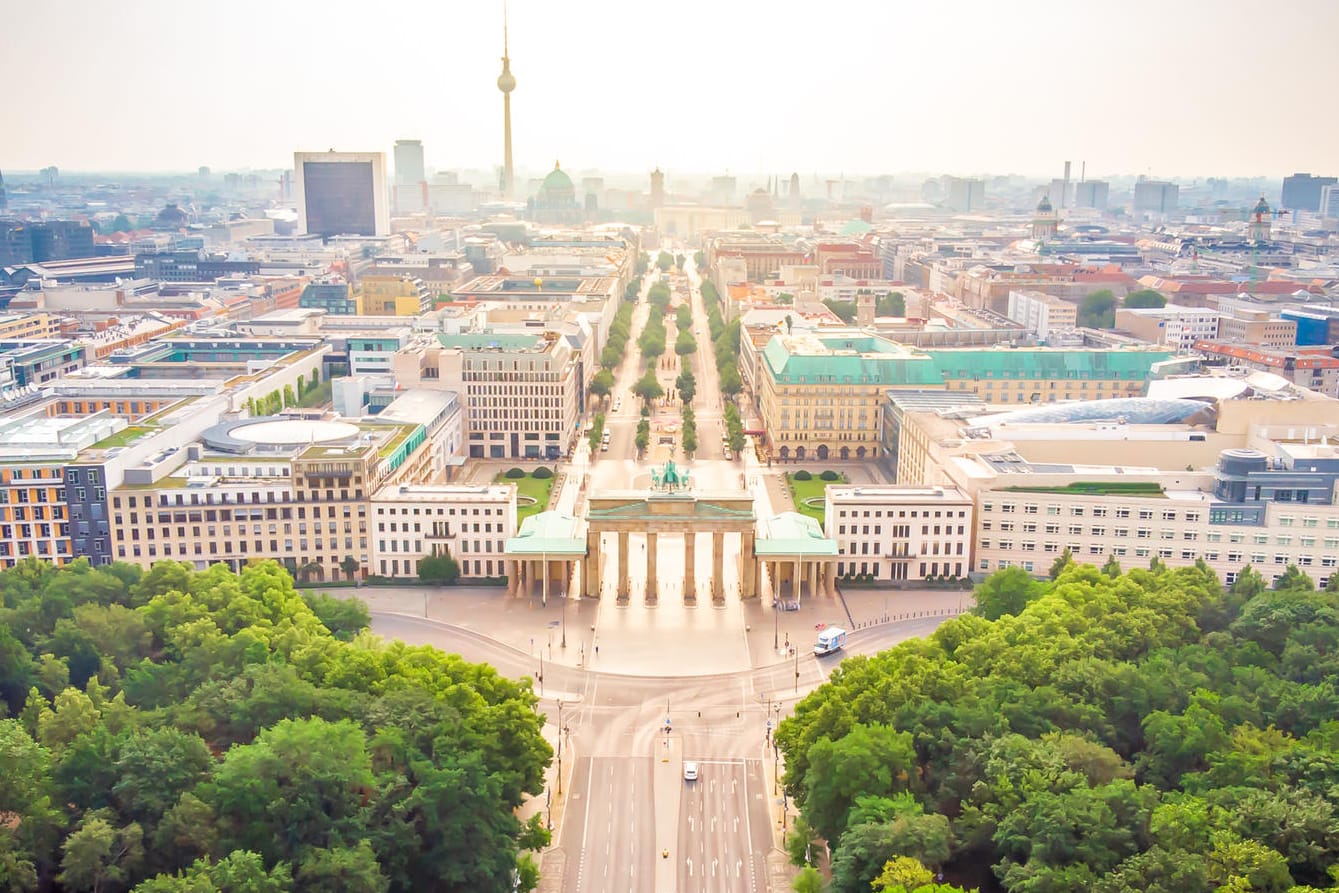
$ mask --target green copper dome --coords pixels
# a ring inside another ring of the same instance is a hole
[[[560,169],[556,161],[555,168],[544,178],[541,189],[551,194],[564,191],[574,193],[574,184],[568,175]]]

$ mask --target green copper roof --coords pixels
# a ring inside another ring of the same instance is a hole
[[[783,336],[772,337],[762,353],[774,379],[783,384],[865,384],[892,387],[918,385],[942,385],[943,379],[929,356],[876,337],[868,336],[816,339],[821,352],[790,352]]]
[[[990,349],[926,350],[946,379],[1113,379],[1140,380],[1146,378],[1152,365],[1172,357],[1174,353],[1167,351],[1132,350],[1064,350],[1040,348],[1014,348],[1010,349]]]
[[[498,348],[512,350],[521,350],[533,347],[541,336],[525,334],[484,333],[450,334],[438,334],[438,339],[441,346],[475,350]]]
[[[584,536],[578,536],[579,521],[575,518],[556,511],[545,511],[529,517],[522,522],[516,536],[507,539],[504,546],[504,553],[510,555],[586,555],[587,548]]]
[[[1071,350],[1041,348],[919,349],[908,347],[878,336],[854,333],[842,336],[820,335],[773,336],[763,350],[763,357],[774,380],[781,384],[867,384],[890,387],[943,386],[947,380],[996,379],[1144,380],[1152,366],[1176,355],[1166,350],[1125,349]]]
[[[795,556],[816,557],[835,556],[839,554],[836,542],[824,535],[818,522],[813,518],[794,512],[784,512],[768,520],[766,525],[767,535],[755,540],[755,553],[759,556]]]

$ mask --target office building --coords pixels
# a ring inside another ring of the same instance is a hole
[[[1007,316],[1044,341],[1054,332],[1076,328],[1077,306],[1073,303],[1054,296],[1033,290],[1010,291]]]
[[[323,310],[332,315],[358,315],[358,302],[350,286],[342,277],[332,276],[323,280],[307,284],[303,291],[299,304],[299,308]]]
[[[1106,181],[1094,180],[1085,180],[1075,185],[1074,207],[1101,210],[1107,210],[1109,194],[1109,185]]]
[[[1332,176],[1314,176],[1308,173],[1296,173],[1283,179],[1281,198],[1281,207],[1286,210],[1320,211],[1322,201],[1322,190],[1326,187],[1332,187],[1339,183],[1339,178]]]
[[[325,239],[341,235],[385,236],[390,234],[388,199],[384,153],[373,153],[332,152],[295,152],[294,160],[299,222],[303,232],[319,235]]]
[[[393,149],[395,167],[394,176],[396,186],[416,186],[425,181],[424,159],[422,142],[418,140],[397,140]]]
[[[418,316],[433,309],[434,294],[421,279],[413,276],[377,275],[364,275],[359,282],[361,293],[359,315],[380,316]]]
[[[1179,186],[1175,183],[1140,178],[1135,184],[1133,198],[1134,213],[1142,213],[1163,215],[1175,212],[1179,201]]]
[[[949,208],[956,211],[965,213],[980,210],[984,202],[985,196],[985,181],[978,179],[968,179],[948,176],[946,184],[945,199],[944,204]]]
[[[580,346],[556,332],[510,333],[483,331],[416,341],[395,353],[391,369],[398,387],[450,390],[460,394],[466,410],[468,455],[473,458],[514,459],[556,459],[569,454],[577,433],[579,415],[583,406],[586,377]]]
[[[1160,308],[1117,309],[1115,316],[1115,330],[1129,334],[1151,344],[1166,346],[1179,351],[1189,351],[1198,341],[1211,340],[1218,337],[1221,316],[1216,310],[1168,304]]]

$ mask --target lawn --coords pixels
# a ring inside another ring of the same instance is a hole
[[[507,478],[504,473],[495,477],[495,482],[500,484],[513,483],[517,485],[518,491],[517,520],[518,527],[524,519],[547,509],[550,494],[554,478],[536,479],[528,474],[520,479]],[[534,504],[525,504],[519,497],[528,496],[535,500]]]
[[[797,511],[816,519],[822,525],[825,520],[825,510],[821,501],[815,506],[806,505],[804,501],[815,497],[821,500],[825,495],[825,490],[829,483],[838,483],[821,480],[818,475],[814,474],[812,479],[807,481],[797,481],[789,472],[786,477]]]
[[[1164,498],[1163,486],[1156,482],[1074,482],[1063,486],[1045,487],[1012,486],[1002,489],[1013,492],[1046,493],[1074,495],[1122,495],[1139,497]]]
[[[132,425],[94,444],[93,449],[107,449],[117,447],[125,447],[134,441],[156,429],[156,426],[138,426]]]

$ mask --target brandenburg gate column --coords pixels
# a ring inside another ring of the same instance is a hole
[[[755,535],[753,530],[749,529],[741,533],[740,570],[740,580],[741,598],[752,598],[758,596],[757,585],[757,560],[754,554],[754,543]]]
[[[600,595],[600,533],[588,529],[587,536],[587,553],[583,562],[582,573],[583,596],[597,599]]]
[[[657,556],[658,540],[657,533],[647,531],[646,536],[646,565],[647,569],[646,576],[645,598],[647,602],[653,602],[658,600]]]
[[[723,598],[724,592],[723,567],[724,533],[719,531],[712,534],[712,572],[711,591],[713,599]]]
[[[684,581],[683,593],[685,600],[696,599],[695,576],[696,561],[695,550],[696,533],[691,529],[685,532],[685,560],[683,577]]]
[[[803,558],[797,558],[793,563],[792,579],[794,599],[798,602],[801,600],[803,575]]]
[[[630,588],[628,542],[628,532],[621,529],[618,533],[618,562],[617,585],[617,597],[622,598],[628,595]]]
[[[819,594],[819,583],[822,563],[818,561],[811,561],[809,573],[810,579],[810,589],[812,596],[816,598]]]

